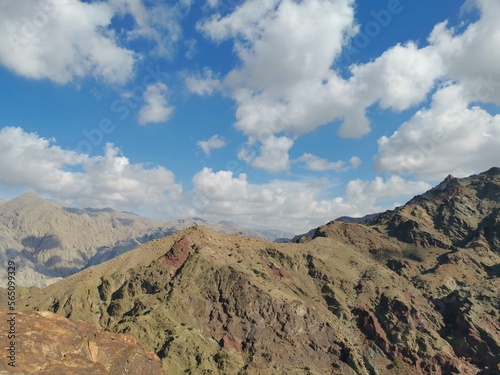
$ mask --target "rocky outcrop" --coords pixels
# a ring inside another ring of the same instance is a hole
[[[390,236],[397,238],[401,241],[423,247],[439,247],[445,249],[484,247],[500,253],[500,168],[492,168],[485,172],[465,178],[459,179],[450,175],[438,185],[424,194],[415,197],[405,205],[379,215],[374,224],[384,228]]]
[[[12,357],[7,360],[5,355],[0,363],[0,373],[17,374],[78,375],[90,374],[101,375],[142,375],[146,374],[157,375],[161,374],[160,360],[154,353],[148,352],[130,335],[110,333],[98,330],[90,324],[82,321],[68,319],[50,312],[25,311],[16,313],[15,318],[15,337],[8,339],[6,330],[2,330],[0,337],[3,343],[11,343]],[[0,311],[0,321],[5,322],[14,315],[7,315],[6,311]]]

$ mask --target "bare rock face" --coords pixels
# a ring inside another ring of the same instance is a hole
[[[161,375],[160,360],[154,353],[147,352],[131,335],[117,334],[100,331],[90,324],[79,320],[71,320],[50,312],[27,311],[18,313],[15,317],[16,323],[16,334],[14,339],[8,339],[6,332],[0,334],[3,344],[15,340],[15,358],[9,360],[15,366],[10,366],[7,360],[0,361],[0,373],[6,372],[10,374],[82,375],[86,374],[119,375],[128,374],[142,375],[146,374]],[[13,315],[7,315],[5,311],[0,311],[0,318],[3,323]]]
[[[385,227],[390,235],[404,242],[423,247],[438,247],[446,249],[460,248],[474,248],[481,247],[500,252],[500,168],[493,168],[480,174],[460,179],[449,176],[437,186],[425,193],[415,197],[406,204],[392,211],[379,215],[375,223]]]

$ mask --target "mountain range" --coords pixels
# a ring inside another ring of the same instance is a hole
[[[332,221],[296,239],[295,243],[276,243],[253,237],[220,233],[202,225],[187,228],[165,237],[152,239],[137,248],[72,275],[41,289],[21,290],[17,306],[28,327],[35,318],[33,310],[45,315],[39,329],[49,329],[57,313],[61,329],[53,334],[64,338],[70,325],[79,332],[103,331],[102,342],[83,332],[80,342],[94,351],[67,348],[69,354],[82,356],[81,366],[89,366],[89,360],[115,372],[124,368],[119,355],[114,366],[94,355],[102,349],[106,354],[108,335],[118,334],[133,338],[127,350],[135,350],[142,366],[161,367],[162,374],[356,374],[369,375],[442,374],[475,374],[492,375],[500,373],[500,167],[465,178],[447,177],[437,186],[400,207],[377,215],[363,223]],[[59,358],[57,371],[48,369],[47,374],[62,374],[61,348],[43,341],[37,349],[42,358]],[[0,372],[7,370],[5,363],[0,363]],[[67,366],[79,367],[73,359]]]
[[[224,233],[239,234],[272,240],[284,237],[292,238],[293,234],[276,230],[265,230],[261,231],[245,228],[229,221],[215,223],[199,218],[194,218],[171,221],[160,221],[127,212],[121,212],[108,208],[99,209],[67,207],[55,201],[44,199],[31,192],[0,205],[0,262],[2,267],[0,273],[0,282],[4,283],[7,259],[16,261],[19,266],[18,285],[42,287],[91,266],[113,258],[153,239],[165,237],[179,230],[198,225],[203,225]]]

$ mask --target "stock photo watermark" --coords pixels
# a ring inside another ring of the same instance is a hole
[[[7,265],[7,304],[8,308],[7,317],[7,342],[8,346],[5,348],[7,352],[8,365],[15,368],[16,362],[16,352],[17,348],[16,339],[16,264],[14,261],[10,260]]]
[[[344,49],[341,55],[340,60],[349,65],[353,63],[355,55],[359,54],[363,49],[367,47],[382,33],[384,29],[388,27],[395,17],[400,14],[405,10],[403,3],[413,1],[411,0],[389,0],[386,4],[385,8],[377,10],[373,9],[369,12],[371,19],[362,26],[360,28],[359,32],[352,38],[350,46]]]

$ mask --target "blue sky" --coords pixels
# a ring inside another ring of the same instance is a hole
[[[214,220],[232,220],[243,225],[261,228],[270,227],[302,232],[342,215],[359,215],[389,209],[430,188],[449,174],[464,176],[499,165],[500,127],[499,107],[500,101],[500,4],[488,0],[445,1],[261,0],[219,0],[170,2],[150,0],[81,1],[77,0],[22,0],[0,4],[0,95],[0,198],[10,199],[28,190],[76,206],[111,207],[165,219],[199,216]]]

